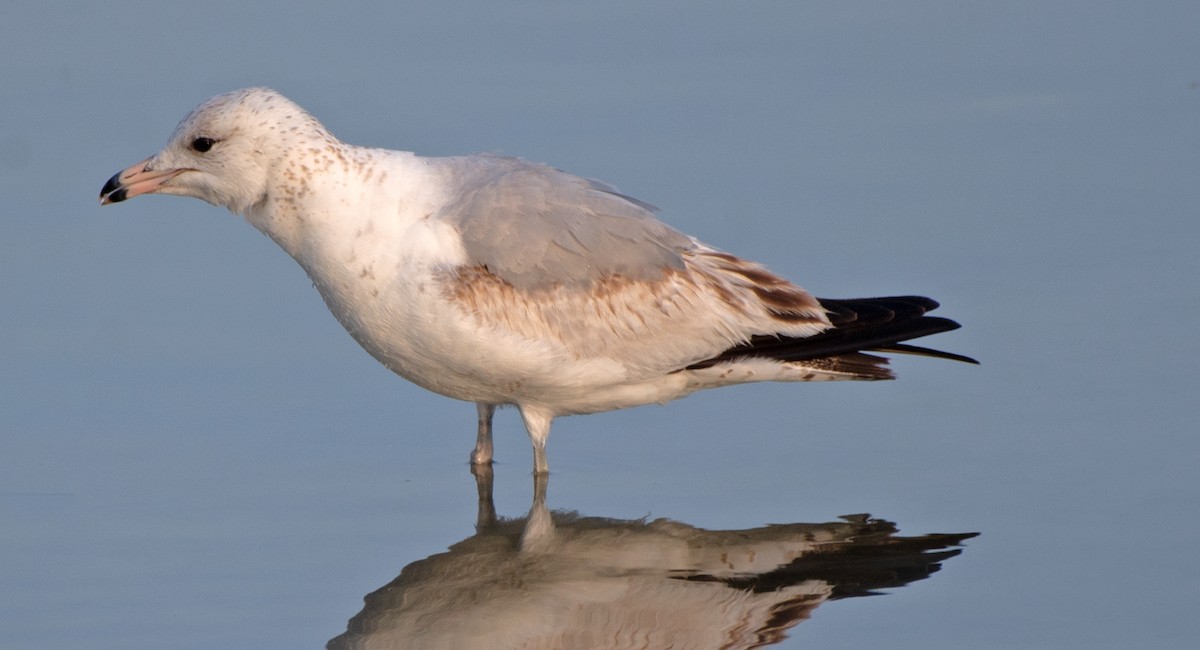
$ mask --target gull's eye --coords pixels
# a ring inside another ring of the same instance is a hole
[[[202,153],[208,152],[216,142],[214,139],[206,137],[196,137],[191,143],[191,148],[196,151]]]

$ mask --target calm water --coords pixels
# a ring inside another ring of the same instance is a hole
[[[174,8],[160,3],[8,3],[0,27],[0,430],[0,648],[352,648],[367,630],[396,647],[430,647],[450,633],[493,647],[536,629],[582,641],[616,628],[651,639],[686,629],[697,646],[751,631],[783,647],[1190,647],[1198,634],[1195,503],[1200,498],[1196,339],[1200,78],[1197,4],[1180,2],[1121,8],[1081,3],[1011,3],[989,10],[934,2],[798,9],[790,3],[613,5],[441,3],[367,7]],[[275,86],[308,108],[346,141],[441,154],[501,150],[604,180],[663,209],[663,219],[709,243],[765,263],[823,297],[926,292],[965,328],[937,338],[939,346],[982,359],[984,366],[898,358],[896,383],[746,386],[702,394],[668,405],[558,421],[549,444],[552,474],[544,502],[535,498],[527,440],[514,411],[498,414],[493,522],[466,460],[474,438],[474,408],[412,387],[379,367],[340,330],[293,261],[235,217],[197,201],[155,196],[100,210],[95,197],[109,175],[159,149],[181,116],[208,95],[251,84]]]

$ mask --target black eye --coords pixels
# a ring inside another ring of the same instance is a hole
[[[214,139],[206,137],[197,137],[191,143],[191,148],[196,151],[201,153],[208,152],[216,142]]]

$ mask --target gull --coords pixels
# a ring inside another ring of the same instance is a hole
[[[521,159],[489,154],[439,157],[345,144],[294,102],[270,88],[247,88],[212,97],[182,119],[162,151],[110,177],[100,193],[101,205],[154,193],[194,197],[232,211],[272,239],[305,270],[333,315],[368,353],[399,376],[431,391],[477,404],[477,442],[470,459],[475,466],[493,462],[492,419],[497,406],[516,405],[533,444],[535,475],[548,472],[545,446],[553,418],[671,401],[704,389],[749,382],[892,379],[886,358],[866,352],[899,352],[974,362],[965,356],[909,345],[903,341],[958,328],[953,320],[925,315],[939,303],[919,296],[835,300],[818,298],[758,264],[706,245],[656,219],[656,209],[605,184]]]

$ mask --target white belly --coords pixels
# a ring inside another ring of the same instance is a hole
[[[675,375],[646,382],[630,378],[626,368],[612,359],[573,359],[566,350],[550,341],[531,341],[513,333],[483,327],[459,305],[448,299],[431,275],[421,278],[394,278],[387,282],[355,276],[353,282],[346,278],[313,278],[329,309],[352,336],[371,355],[395,373],[431,391],[456,399],[497,404],[539,405],[561,415],[597,412],[674,399],[691,391],[684,375]]]

